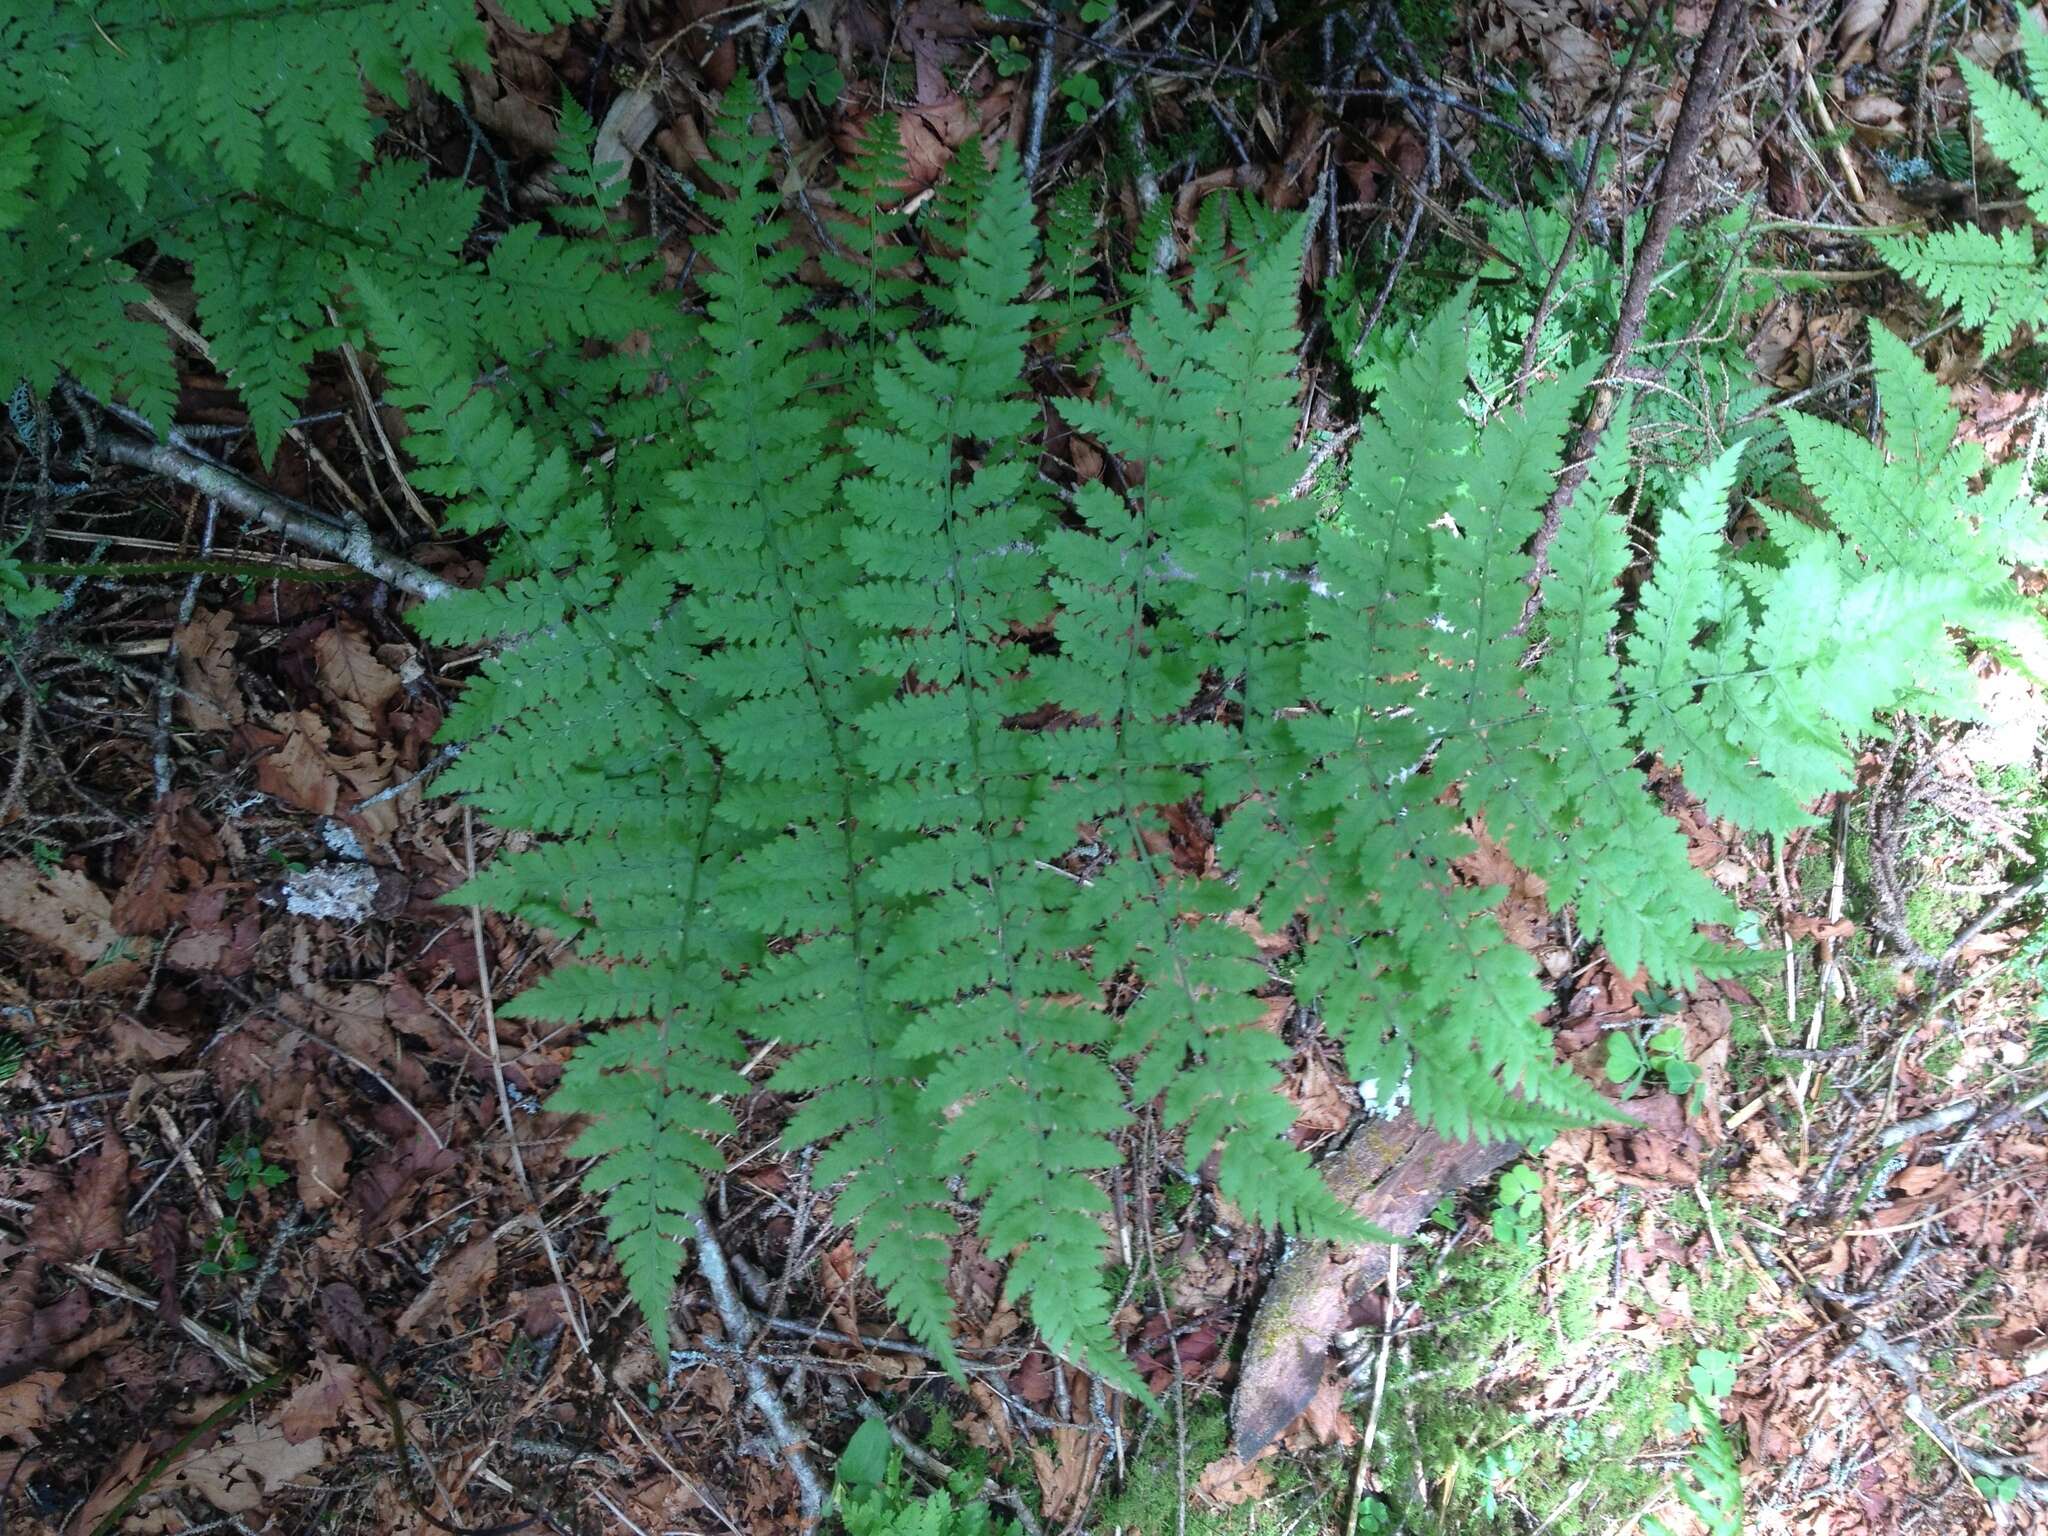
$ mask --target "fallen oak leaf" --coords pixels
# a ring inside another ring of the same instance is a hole
[[[67,1189],[45,1196],[38,1204],[29,1226],[29,1243],[39,1258],[48,1263],[69,1262],[102,1250],[120,1246],[124,1236],[123,1214],[128,1186],[129,1164],[127,1149],[111,1126],[106,1132],[99,1152],[84,1162]]]
[[[428,1323],[452,1318],[454,1313],[483,1290],[496,1275],[498,1234],[494,1232],[472,1240],[437,1265],[426,1289],[412,1302],[398,1320],[397,1330],[401,1335],[414,1336]]]
[[[120,937],[113,924],[110,899],[82,873],[61,867],[45,872],[29,859],[0,861],[0,926],[11,928],[64,957],[74,974],[106,958]]]

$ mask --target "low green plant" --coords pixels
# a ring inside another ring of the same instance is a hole
[[[1686,1039],[1683,1023],[1674,1023],[1649,1031],[1639,1025],[1622,1028],[1610,1033],[1604,1070],[1609,1081],[1622,1089],[1624,1097],[1630,1097],[1651,1078],[1659,1079],[1671,1093],[1682,1096],[1690,1092],[1700,1079],[1700,1069],[1686,1058]]]
[[[2022,328],[2039,328],[2048,317],[2048,269],[2031,229],[2015,223],[1996,235],[1972,225],[1916,236],[1880,236],[1874,242],[1881,256],[1902,275],[1939,302],[1955,307],[1967,325],[1981,328],[1986,351],[2002,350]],[[1973,118],[1990,149],[2010,170],[2035,221],[2048,221],[2048,118],[2036,104],[1968,56],[1958,53],[1956,61],[1967,85]],[[2048,95],[2048,30],[2030,13],[2022,11],[2019,20],[2020,55],[2025,78],[2037,99]]]
[[[1638,352],[1665,369],[1665,386],[1642,394],[1633,406],[1639,471],[1650,499],[1669,498],[1686,472],[1724,445],[1745,442],[1744,479],[1758,488],[1780,481],[1791,464],[1782,429],[1766,409],[1772,395],[1745,354],[1745,319],[1782,292],[1800,287],[1799,278],[1760,279],[1751,272],[1752,213],[1741,207],[1673,234],[1645,316]],[[1472,314],[1470,411],[1489,412],[1512,396],[1538,306],[1568,238],[1573,193],[1561,180],[1545,179],[1537,196],[1511,209],[1476,200],[1464,210],[1482,228],[1489,255],[1477,266]],[[1456,281],[1441,274],[1472,270],[1463,248],[1446,238],[1399,283],[1373,334],[1359,343],[1363,319],[1379,288],[1354,262],[1340,267],[1325,287],[1324,310],[1337,356],[1349,359],[1352,382],[1368,398],[1387,387],[1424,314],[1452,292]],[[1545,374],[1601,364],[1614,334],[1631,254],[1642,239],[1644,216],[1637,213],[1605,240],[1588,231],[1564,266],[1536,341],[1535,364]]]
[[[1501,1536],[1538,1527],[1570,1536],[1598,1536],[1671,1494],[1658,1460],[1696,1437],[1682,1406],[1703,1395],[1718,1402],[1732,1386],[1736,1353],[1751,1327],[1746,1316],[1752,1279],[1740,1266],[1714,1264],[1671,1276],[1687,1296],[1691,1325],[1662,1338],[1601,1325],[1610,1298],[1607,1265],[1596,1261],[1559,1273],[1555,1258],[1532,1247],[1482,1242],[1460,1244],[1428,1270],[1432,1280],[1412,1296],[1429,1325],[1412,1343],[1415,1386],[1390,1375],[1375,1473],[1395,1528],[1425,1535]],[[1579,1383],[1587,1401],[1561,1417],[1514,1407],[1518,1384],[1564,1378]],[[1632,1286],[1618,1299],[1647,1309],[1656,1303]],[[1673,1227],[1681,1243],[1705,1232],[1697,1217],[1691,1227]],[[1589,1234],[1566,1232],[1561,1251],[1576,1251]],[[1427,1502],[1409,1492],[1421,1484],[1434,1491]]]
[[[238,1202],[251,1190],[268,1190],[284,1182],[290,1176],[285,1169],[267,1162],[259,1146],[243,1137],[227,1143],[221,1154],[218,1169],[224,1180],[223,1190],[228,1202]]]
[[[1490,1227],[1496,1240],[1509,1248],[1527,1248],[1541,1231],[1541,1207],[1542,1177],[1539,1169],[1527,1163],[1518,1163],[1507,1170],[1500,1181]]]
[[[785,80],[792,95],[809,97],[823,108],[836,104],[845,87],[845,79],[835,58],[813,46],[807,33],[795,30],[788,38],[782,59]]]
[[[965,1487],[938,1489],[920,1496],[910,1484],[904,1471],[902,1454],[878,1419],[865,1419],[839,1459],[835,1473],[834,1509],[849,1536],[1014,1536],[1015,1524],[995,1517],[987,1502]]]
[[[236,1217],[226,1217],[206,1239],[205,1256],[194,1266],[199,1275],[217,1278],[244,1273],[257,1267],[257,1259],[249,1249]]]
[[[1065,113],[1070,122],[1078,125],[1086,122],[1091,114],[1102,109],[1105,103],[1100,83],[1093,74],[1075,73],[1060,81],[1059,94],[1065,101]]]

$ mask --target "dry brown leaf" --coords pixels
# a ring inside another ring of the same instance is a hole
[[[296,1174],[296,1189],[299,1199],[311,1210],[320,1210],[339,1202],[347,1187],[347,1164],[352,1151],[346,1137],[331,1117],[316,1111],[289,1128],[284,1137],[288,1154]]]
[[[183,1038],[127,1018],[117,1018],[109,1022],[109,1028],[117,1059],[134,1064],[155,1065],[174,1058],[184,1052],[191,1043]]]
[[[1891,0],[1846,0],[1834,34],[1834,64],[1843,69],[1871,61],[1874,56],[1877,35],[1891,4]]]
[[[48,1421],[54,1400],[65,1379],[63,1373],[52,1371],[37,1371],[0,1388],[0,1434],[24,1446],[33,1446],[38,1443],[36,1432],[44,1427]]]
[[[73,1288],[50,1307],[35,1307],[35,1294],[44,1267],[40,1257],[31,1250],[18,1257],[0,1285],[0,1377],[43,1363],[59,1347],[76,1337],[85,1327],[90,1315],[90,1305],[84,1288]]]
[[[82,1507],[66,1528],[67,1536],[84,1536],[97,1531],[102,1522],[125,1497],[151,1458],[152,1447],[147,1436],[129,1442],[113,1460]]]
[[[76,972],[104,958],[120,937],[113,925],[110,899],[82,874],[62,867],[45,872],[26,859],[0,861],[0,924],[13,929],[62,955]]]
[[[331,737],[326,723],[313,711],[302,710],[276,717],[274,723],[284,734],[276,746],[256,762],[257,785],[263,792],[287,803],[322,815],[332,815],[337,803],[338,779],[326,752]]]
[[[1857,137],[1866,144],[1885,143],[1903,136],[1907,126],[1907,114],[1905,106],[1893,97],[1874,93],[1861,96],[1843,105],[1844,115],[1854,127]]]
[[[1749,1149],[1745,1162],[1729,1181],[1729,1193],[1738,1201],[1764,1208],[1790,1204],[1800,1198],[1803,1184],[1788,1154],[1753,1121],[1743,1126],[1739,1134]]]
[[[1811,378],[1813,371],[1813,352],[1806,338],[1806,322],[1803,307],[1796,301],[1787,299],[1773,306],[1764,318],[1750,347],[1750,355],[1755,362],[1757,379],[1775,388],[1788,389],[1803,387]]]
[[[198,610],[191,622],[173,631],[181,689],[177,702],[180,714],[187,724],[198,730],[224,730],[243,722],[248,713],[239,687],[233,653],[234,640],[233,617],[227,611]]]
[[[1197,1483],[1197,1494],[1212,1505],[1232,1506],[1263,1497],[1271,1491],[1272,1475],[1264,1460],[1245,1462],[1234,1455],[1226,1455],[1204,1466]]]
[[[1295,1140],[1304,1143],[1344,1129],[1350,1123],[1351,1109],[1342,1087],[1332,1074],[1321,1054],[1310,1054],[1300,1072],[1289,1076],[1282,1084],[1283,1093],[1296,1106],[1297,1116],[1293,1129]]]
[[[827,1310],[836,1325],[850,1335],[858,1335],[861,1331],[855,1296],[860,1267],[854,1246],[850,1240],[843,1240],[820,1255],[821,1277],[827,1289]]]
[[[417,1336],[426,1324],[448,1320],[491,1282],[497,1271],[497,1237],[495,1233],[476,1238],[443,1260],[435,1269],[427,1287],[398,1319],[397,1330],[402,1335]]]
[[[1912,47],[1919,47],[1919,36],[1927,20],[1927,0],[1849,0],[1841,10],[1841,18],[1835,27],[1835,63],[1844,70],[1875,60],[1892,67]]]
[[[1358,1442],[1361,1434],[1343,1405],[1347,1386],[1338,1376],[1328,1375],[1305,1410],[1296,1432],[1315,1447],[1348,1446]]]
[[[402,690],[401,678],[375,657],[367,636],[358,626],[345,621],[318,634],[313,642],[317,683],[336,698],[377,712]]]
[[[130,874],[112,903],[113,922],[122,933],[138,936],[160,934],[182,915],[193,891],[208,882],[214,865],[224,858],[224,848],[213,828],[195,807],[190,790],[173,791],[158,802],[151,824]]]
[[[329,1447],[317,1438],[294,1444],[275,1423],[241,1425],[228,1431],[219,1443],[174,1467],[162,1486],[188,1488],[224,1514],[243,1514],[257,1509],[265,1499],[319,1468],[328,1459]]]
[[[29,1241],[36,1254],[47,1263],[69,1262],[122,1244],[129,1166],[127,1149],[111,1126],[106,1130],[100,1151],[82,1163],[66,1189],[45,1195],[38,1203],[29,1225]]]
[[[375,1424],[381,1421],[379,1406],[370,1393],[366,1376],[360,1366],[323,1351],[316,1355],[317,1376],[298,1387],[278,1411],[277,1425],[287,1441],[298,1445],[337,1426],[344,1419]]]
[[[1061,1522],[1078,1515],[1092,1490],[1094,1470],[1102,1452],[1102,1442],[1094,1436],[1075,1429],[1052,1429],[1050,1451],[1037,1441],[1030,1448],[1034,1473],[1041,1491],[1044,1518]]]

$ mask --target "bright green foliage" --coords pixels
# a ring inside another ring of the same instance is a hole
[[[341,340],[367,341],[346,274],[367,267],[399,301],[434,316],[466,358],[496,358],[631,328],[640,291],[608,274],[589,249],[522,226],[507,233],[484,262],[463,260],[478,210],[478,194],[407,163],[367,169],[379,126],[365,82],[402,110],[413,78],[442,94],[460,93],[459,66],[489,69],[484,27],[471,0],[364,0],[341,7],[303,2],[226,8],[199,0],[120,0],[89,7],[72,0],[32,0],[0,21],[0,290],[7,294],[7,368],[43,395],[64,375],[94,395],[122,401],[160,430],[169,424],[175,392],[170,334],[140,310],[153,296],[122,255],[147,242],[192,267],[200,332],[245,398],[261,453],[273,453],[305,390],[308,364]],[[517,0],[503,9],[517,24],[546,28],[590,9],[587,0]]]
[[[1639,393],[1634,410],[1636,472],[1658,501],[1671,496],[1702,455],[1721,442],[1746,441],[1745,478],[1753,485],[1767,485],[1786,467],[1782,434],[1767,409],[1773,390],[1756,380],[1746,351],[1749,317],[1781,293],[1800,289],[1797,277],[1763,281],[1749,273],[1755,210],[1740,206],[1702,224],[1674,230],[1647,304],[1639,348],[1664,374],[1664,387]],[[1560,179],[1543,184],[1536,195],[1509,209],[1475,199],[1465,210],[1483,229],[1489,256],[1478,268],[1470,311],[1471,409],[1485,411],[1513,398],[1526,342],[1572,226],[1572,188]],[[1358,344],[1359,327],[1378,290],[1376,275],[1345,265],[1326,284],[1324,304],[1337,354],[1349,358],[1356,387],[1374,396],[1383,389],[1452,285],[1434,272],[1467,268],[1463,247],[1444,239],[1432,259],[1409,264],[1371,336]],[[1616,326],[1634,249],[1641,240],[1646,216],[1637,212],[1611,237],[1589,228],[1564,265],[1537,336],[1533,360],[1540,375],[1603,364]]]
[[[1016,1529],[1011,1522],[994,1518],[986,1500],[965,1495],[960,1488],[940,1489],[920,1497],[905,1474],[902,1457],[879,1420],[865,1419],[837,1463],[833,1505],[849,1536],[1007,1536]]]
[[[1677,1498],[1693,1514],[1705,1536],[1738,1536],[1742,1526],[1743,1496],[1736,1439],[1720,1421],[1714,1402],[1697,1398],[1688,1400],[1678,1416],[1685,1425],[1697,1431],[1699,1439],[1685,1461],[1686,1479],[1675,1488]],[[1670,1528],[1654,1517],[1645,1521],[1645,1529],[1654,1536],[1670,1536]]]
[[[464,751],[440,781],[518,839],[459,895],[563,934],[578,956],[508,1004],[507,1015],[590,1029],[551,1103],[590,1122],[578,1142],[633,1294],[663,1347],[667,1298],[756,1047],[796,1106],[783,1140],[818,1149],[814,1171],[912,1334],[952,1364],[948,1266],[966,1220],[1054,1351],[1138,1391],[1111,1327],[1102,1182],[1138,1112],[1155,1104],[1181,1155],[1251,1219],[1336,1238],[1364,1235],[1293,1142],[1271,1014],[1290,1001],[1344,1047],[1356,1076],[1411,1081],[1416,1110],[1450,1134],[1523,1138],[1605,1114],[1606,1099],[1556,1062],[1538,1016],[1550,993],[1496,919],[1477,832],[1576,912],[1578,931],[1668,990],[1733,965],[1709,931],[1733,916],[1643,782],[1644,751],[1659,753],[1716,814],[1775,831],[1805,822],[1883,710],[1957,695],[1950,625],[2032,644],[2004,571],[2038,542],[2009,473],[1971,489],[1978,464],[1914,360],[1879,340],[1892,454],[1814,425],[1795,429],[1826,526],[1777,517],[1762,557],[1726,542],[1735,451],[1655,501],[1655,559],[1626,611],[1625,427],[1569,510],[1536,634],[1519,633],[1531,542],[1588,369],[1570,369],[1511,408],[1476,394],[1470,303],[1444,306],[1388,365],[1332,516],[1295,497],[1300,228],[1243,198],[1205,201],[1179,283],[1153,274],[1156,223],[1134,250],[1120,322],[1093,306],[1077,193],[1046,262],[1015,159],[958,158],[914,230],[894,204],[899,154],[885,125],[840,190],[826,294],[808,287],[744,86],[713,131],[692,274],[698,314],[652,293],[648,242],[611,239],[624,186],[581,110],[564,103],[554,224],[480,234],[481,197],[403,166],[372,165],[355,70],[395,97],[404,65],[441,90],[482,48],[470,11],[447,0],[374,0],[323,37],[305,99],[220,68],[244,23],[116,6],[4,23],[41,64],[0,58],[0,277],[31,297],[9,307],[21,369],[38,391],[65,374],[168,427],[174,384],[162,335],[122,310],[149,297],[112,255],[146,241],[194,271],[200,328],[245,395],[260,447],[275,448],[323,352],[365,347],[411,423],[412,478],[457,533],[495,533],[489,584],[419,610],[422,636],[487,652],[446,724]],[[1048,394],[1066,426],[1102,451],[1105,478],[1072,485],[1041,471]],[[203,102],[199,136],[171,135],[173,90]],[[265,11],[295,59],[312,11]]]
[[[1997,235],[1971,225],[1916,237],[1882,237],[1874,241],[1881,255],[1906,278],[1941,303],[1956,307],[1967,325],[1982,328],[1987,351],[2003,349],[2021,326],[2038,328],[2048,317],[2048,269],[2029,230],[2012,226]],[[2048,222],[2048,114],[1973,60],[1958,54],[1957,61],[1967,83],[1974,117],[1991,149],[2011,170],[2035,220]],[[2020,12],[2019,33],[2027,78],[2037,99],[2048,96],[2048,32],[2031,13]]]
[[[1368,1077],[1411,1078],[1417,1110],[1455,1135],[1526,1137],[1605,1114],[1606,1099],[1556,1062],[1537,1017],[1549,994],[1490,912],[1498,893],[1460,874],[1478,823],[1628,968],[1674,990],[1734,963],[1707,930],[1734,917],[1642,780],[1643,748],[1657,750],[1720,815],[1778,830],[1810,820],[1810,799],[1848,781],[1855,741],[1882,707],[1949,696],[1956,671],[1943,625],[1999,618],[1992,588],[2015,547],[1971,522],[1936,572],[1845,510],[1832,530],[1789,524],[1777,559],[1738,558],[1723,535],[1737,455],[1703,469],[1663,513],[1641,601],[1623,613],[1625,426],[1564,521],[1538,635],[1517,634],[1532,539],[1585,374],[1476,420],[1465,312],[1453,304],[1421,331],[1362,428],[1336,516],[1294,498],[1299,233],[1220,211],[1199,227],[1189,281],[1133,277],[1128,328],[1056,410],[1115,464],[1108,479],[1065,487],[1041,475],[1031,365],[1046,337],[1031,207],[1013,159],[960,158],[921,219],[922,287],[912,287],[884,135],[842,193],[835,294],[814,302],[741,97],[713,134],[699,332],[673,341],[668,406],[628,498],[587,461],[572,421],[484,391],[425,327],[406,325],[367,266],[349,268],[397,392],[420,423],[410,446],[464,527],[503,518],[497,586],[422,609],[422,632],[450,643],[504,637],[448,725],[469,747],[445,780],[503,825],[542,835],[460,893],[571,935],[581,955],[512,1004],[529,1018],[604,1026],[573,1062],[553,1107],[595,1117],[582,1143],[634,1292],[656,1329],[749,1042],[779,1042],[771,1085],[798,1098],[784,1143],[810,1145],[875,1279],[916,1337],[951,1361],[947,1267],[962,1205],[1054,1351],[1134,1390],[1109,1322],[1102,1187],[1135,1106],[1156,1102],[1190,1166],[1214,1156],[1220,1190],[1252,1218],[1320,1235],[1360,1232],[1287,1135],[1294,1114],[1276,1091],[1286,1047],[1258,1024],[1288,987]],[[1911,473],[1950,475],[1947,433],[1909,359],[1883,378]],[[1254,931],[1299,935],[1292,975],[1276,976]],[[1896,514],[1916,527],[1958,514],[1914,500]]]

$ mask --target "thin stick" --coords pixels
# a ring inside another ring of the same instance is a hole
[[[1034,186],[1042,154],[1045,128],[1052,94],[1053,69],[1056,34],[1053,22],[1049,18],[1043,25],[1032,90],[1031,113],[1022,163],[1022,175],[1027,186]]]
[[[1400,1246],[1390,1244],[1386,1281],[1387,1309],[1383,1319],[1381,1342],[1376,1361],[1373,1392],[1366,1425],[1353,1473],[1344,1536],[1356,1536],[1359,1517],[1370,1459],[1380,1417],[1395,1324],[1398,1314],[1398,1291]]]
[[[353,1066],[372,1077],[419,1123],[440,1150],[446,1150],[447,1142],[422,1112],[377,1069],[344,1048],[308,1028],[304,1033],[305,1037],[331,1051]]]
[[[764,1420],[798,1487],[806,1529],[815,1529],[828,1509],[828,1495],[804,1448],[807,1440],[793,1427],[764,1365],[749,1354],[741,1362],[750,1402]],[[746,1349],[752,1342],[754,1331],[749,1313],[737,1294],[731,1272],[715,1230],[702,1208],[692,1213],[699,1244],[699,1268],[706,1281],[729,1339],[737,1348]]]
[[[166,650],[159,675],[155,701],[155,733],[154,778],[156,793],[160,800],[170,793],[173,781],[170,750],[172,700],[176,690],[174,679],[179,652],[175,629]],[[189,578],[179,606],[176,628],[181,629],[191,623],[196,604],[196,597],[204,572],[196,569]],[[210,556],[218,517],[219,502],[209,497],[199,557],[203,561]]]
[[[1525,633],[1541,606],[1543,582],[1549,571],[1549,552],[1575,494],[1590,472],[1591,463],[1619,403],[1618,381],[1623,377],[1646,319],[1647,303],[1688,190],[1692,163],[1707,124],[1719,106],[1719,85],[1741,23],[1747,20],[1748,0],[1717,0],[1696,54],[1666,153],[1656,199],[1621,300],[1615,341],[1603,376],[1610,381],[1599,388],[1586,421],[1574,437],[1565,468],[1545,508],[1542,523],[1532,543],[1531,591],[1514,634]]]
[[[159,475],[196,490],[241,515],[255,519],[290,540],[333,557],[408,594],[428,600],[448,596],[458,589],[422,568],[385,551],[371,540],[366,527],[341,528],[308,508],[260,488],[223,466],[175,445],[149,444],[106,434],[97,446],[101,456],[113,462]]]
[[[1524,396],[1534,371],[1540,336],[1551,310],[1566,269],[1578,247],[1591,214],[1598,187],[1599,160],[1629,95],[1635,68],[1657,14],[1654,8],[1641,26],[1621,68],[1611,101],[1599,124],[1586,160],[1586,168],[1564,241],[1541,296],[1525,340],[1517,375],[1517,397]]]

